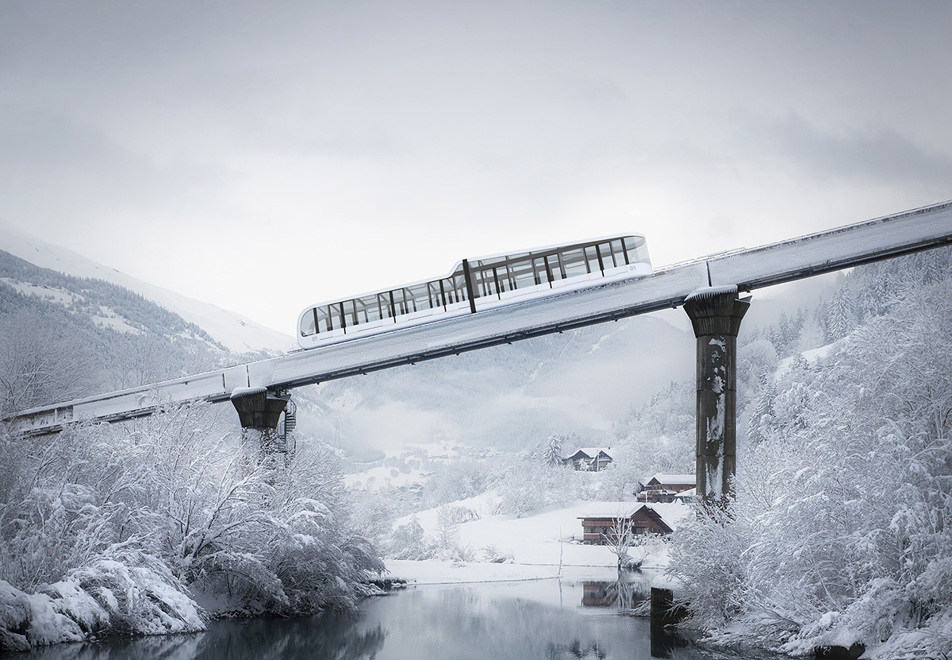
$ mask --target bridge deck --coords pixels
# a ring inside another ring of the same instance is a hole
[[[513,303],[506,306],[389,331],[265,360],[133,389],[21,412],[16,417],[24,434],[40,434],[59,431],[65,423],[88,420],[113,421],[151,414],[159,404],[200,400],[225,401],[237,387],[260,387],[282,390],[408,364],[682,305],[689,293],[705,286],[737,285],[740,290],[747,291],[952,243],[952,201],[751,249],[743,249],[660,269],[650,276],[612,282]]]

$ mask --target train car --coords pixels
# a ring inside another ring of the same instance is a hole
[[[631,234],[598,238],[576,243],[544,247],[516,253],[494,255],[462,260],[445,277],[415,282],[394,288],[374,291],[350,298],[321,303],[307,307],[298,318],[298,344],[305,349],[314,348],[328,343],[391,329],[396,325],[418,324],[452,315],[471,313],[509,303],[514,300],[587,285],[592,280],[617,279],[650,274],[652,270],[644,235]]]

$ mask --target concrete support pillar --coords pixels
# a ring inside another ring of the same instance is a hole
[[[238,413],[244,436],[248,441],[255,441],[260,447],[264,462],[273,463],[276,467],[283,467],[284,456],[287,452],[286,442],[277,434],[278,423],[290,399],[290,394],[273,394],[263,387],[256,388],[238,388],[231,394],[231,400]]]
[[[697,340],[696,459],[697,494],[708,504],[723,504],[733,497],[731,482],[736,470],[736,340],[741,321],[749,306],[750,298],[738,299],[736,286],[700,288],[685,299],[684,308],[691,320]]]

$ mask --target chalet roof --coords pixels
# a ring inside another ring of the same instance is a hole
[[[640,509],[647,506],[643,503],[628,502],[627,506],[621,507],[616,503],[612,506],[597,507],[598,503],[592,503],[595,505],[590,509],[586,509],[587,513],[583,516],[578,516],[578,519],[605,518],[626,518],[632,516]]]
[[[653,480],[660,484],[696,484],[696,476],[693,474],[669,474],[659,473],[652,476],[647,483],[650,484]]]
[[[606,448],[579,448],[572,454],[566,457],[566,459],[573,459],[579,457],[579,454],[583,454],[585,458],[593,459],[602,454],[610,458],[611,457]]]

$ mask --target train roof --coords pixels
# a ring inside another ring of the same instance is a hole
[[[587,244],[628,237],[645,239],[644,234],[630,232],[621,234],[614,234],[583,239],[577,241],[539,246],[512,252],[506,252],[465,258],[471,262],[480,262],[510,258],[516,258],[540,252],[562,249],[569,249]],[[378,294],[402,288],[409,287],[451,277],[460,270],[463,260],[458,260],[447,274],[413,281],[383,288],[375,289],[352,295],[333,298],[307,305],[299,315],[298,323],[300,324],[300,319],[312,308]]]

